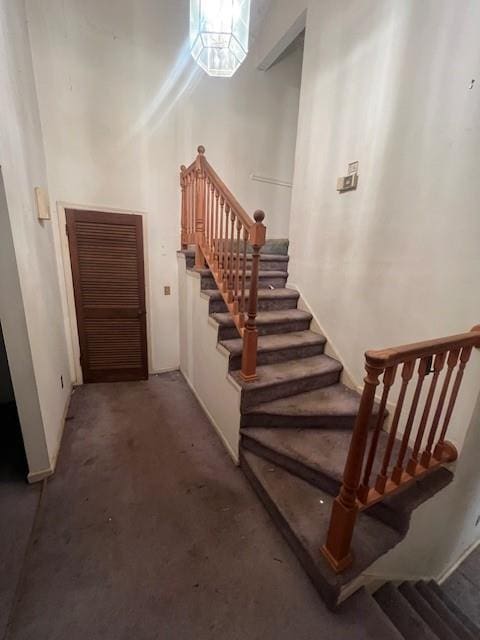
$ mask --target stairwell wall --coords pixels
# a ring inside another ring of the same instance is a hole
[[[266,75],[257,70],[250,55],[232,79],[208,78],[193,61],[188,50],[189,0],[172,2],[155,0],[116,0],[114,11],[110,0],[27,0],[35,69],[47,156],[52,210],[60,200],[72,204],[146,212],[148,233],[151,372],[179,367],[179,329],[176,251],[179,247],[180,209],[179,166],[194,159],[198,144],[206,145],[207,157],[248,212],[260,208],[266,211],[269,237],[287,237],[291,192],[284,187],[251,181],[250,173],[292,181],[300,80],[301,52],[282,61]],[[66,318],[66,329],[74,341],[78,339]],[[171,285],[171,297],[163,296],[163,285]],[[68,273],[68,262],[61,267]]]
[[[266,42],[273,47],[294,18],[294,10],[308,5],[290,229],[290,281],[294,282],[328,334],[359,387],[363,377],[364,351],[467,331],[480,321],[480,298],[477,294],[480,271],[480,218],[478,214],[480,183],[477,178],[477,162],[480,145],[480,94],[478,34],[480,4],[474,0],[426,0],[420,3],[413,0],[347,0],[343,2],[305,2],[286,10],[284,2],[275,3],[265,24]],[[397,566],[427,575],[439,575],[479,538],[480,477],[471,446],[480,438],[480,412],[478,406],[480,354],[473,353],[449,436],[462,451],[454,483],[414,515],[412,529],[397,556]],[[346,175],[348,162],[359,161],[359,184],[357,190],[341,194],[336,191],[337,177]]]
[[[0,314],[14,390],[28,462],[31,480],[39,479],[52,472],[58,452],[71,386],[51,222],[37,220],[34,199],[34,186],[48,188],[42,134],[35,88],[24,0],[0,0],[0,162],[3,179],[0,185]]]

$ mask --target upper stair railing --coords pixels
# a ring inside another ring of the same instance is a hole
[[[345,466],[341,490],[333,505],[327,540],[321,550],[336,572],[341,572],[352,563],[351,543],[357,514],[445,463],[452,462],[457,458],[457,449],[446,437],[465,370],[473,349],[480,346],[480,324],[467,333],[379,351],[369,351],[365,354],[366,362],[365,384]],[[393,406],[392,419],[385,448],[380,456],[377,449],[387,410],[387,401],[397,375],[400,379],[398,397]],[[410,381],[416,374],[416,380],[404,421],[402,415]],[[379,384],[383,386],[379,405],[374,411],[376,391]],[[401,423],[404,429],[399,448],[394,448]],[[431,375],[431,383],[425,381]],[[420,404],[422,409],[417,413]]]
[[[256,366],[258,333],[256,324],[260,251],[265,242],[266,229],[263,223],[265,215],[262,211],[255,211],[253,220],[241,206],[205,158],[205,148],[199,145],[197,158],[189,167],[181,166],[180,183],[182,196],[181,205],[181,243],[184,250],[190,244],[195,244],[195,269],[203,269],[206,261],[225,302],[243,342],[241,377],[244,381],[256,380]],[[248,262],[252,263],[247,272]]]

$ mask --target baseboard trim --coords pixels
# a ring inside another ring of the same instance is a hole
[[[45,479],[53,475],[54,469],[52,466],[45,469],[39,471],[33,472],[28,473],[27,478],[28,483],[31,484],[43,481]]]
[[[220,438],[228,453],[232,459],[235,465],[239,466],[239,460],[238,456],[224,436],[218,425],[216,423],[213,417],[210,413],[191,382],[185,372],[180,368],[180,372],[186,381],[190,389],[194,395],[208,419],[211,424]]]
[[[440,575],[437,579],[437,581],[440,585],[444,583],[455,571],[466,559],[468,556],[476,550],[476,548],[480,546],[480,539],[470,545],[460,556],[454,563],[443,572]]]

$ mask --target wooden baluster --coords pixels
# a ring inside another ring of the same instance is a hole
[[[441,416],[445,402],[453,371],[457,364],[460,353],[460,350],[452,350],[449,354],[447,360],[447,369],[444,382],[441,391],[430,430],[426,447],[421,456],[420,463],[423,467],[428,468],[432,457],[432,450]]]
[[[230,209],[230,205],[226,201],[225,208],[225,239],[223,249],[223,263],[224,267],[223,278],[223,290],[226,294],[228,291],[229,269],[229,227]]]
[[[210,190],[210,251],[211,255],[212,263],[214,263],[215,249],[215,226],[214,228],[215,221],[214,217],[215,205],[214,193],[215,189],[213,183],[211,183]]]
[[[225,203],[223,195],[220,198],[220,221],[219,244],[219,279],[223,280],[224,267],[223,260],[223,241],[224,229],[223,231],[224,223],[224,207]]]
[[[434,456],[437,460],[444,461],[453,461],[457,458],[458,454],[454,446],[445,440],[447,431],[456,402],[466,366],[470,358],[473,347],[464,347],[461,352],[460,357],[460,363],[450,397],[440,435],[438,442],[435,447],[434,452]]]
[[[214,234],[214,262],[216,270],[219,271],[219,192],[215,189],[214,197],[215,197],[215,211]]]
[[[205,235],[205,175],[202,162],[205,151],[204,146],[199,146],[198,151],[196,173],[196,188],[195,211],[195,228],[196,232],[195,237],[196,244],[195,265],[195,269],[203,269],[205,265],[205,260],[201,249],[204,245]]]
[[[247,260],[247,251],[248,235],[248,231],[245,226],[243,229],[243,272],[241,278],[241,289],[240,312],[240,325],[243,327],[245,324],[245,316],[246,310],[245,297],[246,283],[245,272]]]
[[[367,505],[370,488],[369,483],[372,470],[375,459],[378,443],[379,436],[385,420],[386,410],[386,406],[390,390],[395,381],[396,369],[396,365],[385,370],[383,377],[383,391],[374,432],[372,436],[367,462],[365,466],[362,483],[359,488],[358,493],[359,500]]]
[[[237,220],[236,228],[237,232],[236,244],[235,257],[235,267],[234,290],[234,314],[237,315],[239,314],[240,306],[240,286],[239,282],[240,264],[240,233],[242,228],[242,224],[239,218]]]
[[[236,214],[232,208],[230,219],[230,226],[231,230],[230,232],[229,255],[229,265],[228,288],[228,301],[233,303],[234,299],[234,288],[235,258],[234,254],[235,236],[235,224]]]
[[[343,477],[343,483],[339,494],[333,504],[330,523],[326,542],[322,549],[324,555],[332,567],[337,573],[342,571],[352,563],[351,543],[358,510],[357,494],[367,442],[369,428],[375,396],[376,388],[379,383],[379,378],[383,371],[383,367],[367,355],[365,384],[351,440]]]
[[[396,464],[392,472],[392,480],[397,484],[401,483],[404,471],[403,466],[404,458],[407,451],[411,433],[425,377],[430,365],[431,360],[428,356],[420,360],[418,368],[418,378],[407,421],[403,437]]]
[[[181,198],[181,249],[183,250],[187,249],[188,244],[187,235],[186,202],[186,187],[185,174],[186,168],[183,164],[180,169],[180,176]]]
[[[439,376],[445,362],[446,354],[445,352],[436,355],[434,362],[433,377],[425,403],[424,409],[419,427],[411,456],[407,466],[407,472],[414,477],[420,470],[421,473],[424,469],[420,467],[418,460],[419,453],[423,438],[437,384]]]
[[[415,364],[415,360],[404,363],[402,370],[402,383],[392,424],[390,431],[380,473],[379,472],[375,486],[376,491],[381,494],[384,493],[388,477],[388,470],[391,456],[395,442],[397,432],[400,418],[408,385],[413,375]]]
[[[258,286],[259,264],[261,247],[265,244],[266,229],[263,223],[265,215],[263,211],[257,210],[254,214],[255,224],[249,229],[249,240],[253,247],[251,275],[250,281],[248,307],[248,316],[243,332],[243,344],[241,377],[244,381],[248,382],[256,379],[256,359],[257,353],[258,331],[256,325]],[[244,282],[246,270],[244,266],[243,276]]]
[[[205,246],[207,255],[209,254],[210,242],[209,243],[210,235],[210,217],[209,213],[210,207],[210,181],[207,175],[205,182]]]

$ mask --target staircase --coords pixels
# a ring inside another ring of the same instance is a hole
[[[218,325],[218,341],[228,355],[230,375],[241,388],[241,416],[240,464],[245,474],[327,604],[332,608],[350,591],[355,579],[377,559],[400,542],[407,532],[412,511],[448,484],[454,476],[443,467],[360,514],[353,538],[354,564],[341,574],[334,573],[321,552],[321,545],[327,535],[333,501],[340,489],[349,446],[361,396],[341,383],[342,364],[325,353],[326,338],[311,329],[312,315],[298,308],[299,293],[286,287],[288,276],[288,240],[266,242],[260,255],[257,327],[259,334],[257,356],[257,380],[244,383],[240,374],[242,341],[209,269],[200,269],[202,294],[209,296],[209,313]],[[379,438],[378,452],[385,450],[388,434],[382,431]],[[185,252],[188,268],[194,269],[195,251]],[[397,439],[393,452],[401,445]]]
[[[480,636],[480,629],[457,607],[437,584],[433,581],[427,582],[421,581],[416,583],[405,582],[396,588],[391,582],[384,585],[372,596],[376,602],[405,640],[478,640]]]
[[[480,324],[466,333],[366,353],[364,387],[361,395],[344,384],[342,363],[330,355],[325,337],[312,328],[312,314],[299,307],[299,293],[288,287],[288,240],[266,240],[265,213],[257,210],[250,218],[207,160],[202,145],[194,162],[180,170],[181,204],[181,244],[188,269],[194,269],[208,303],[209,317],[217,327],[218,345],[228,359],[229,376],[240,392],[239,459],[242,469],[328,606],[334,608],[362,586],[362,574],[379,558],[399,543],[408,532],[412,512],[450,483],[454,475],[444,466],[457,458],[457,449],[446,438],[465,370],[474,348],[480,348]],[[425,604],[420,612],[420,595],[433,607],[434,587],[422,584],[404,585],[397,591],[387,586],[378,591],[377,602],[386,610],[388,597],[403,597],[419,616],[428,611]],[[226,427],[235,439],[237,424],[231,424],[233,412]],[[437,621],[434,632],[441,637],[449,637]],[[391,638],[402,637],[388,620]],[[432,628],[433,614],[427,621]]]

